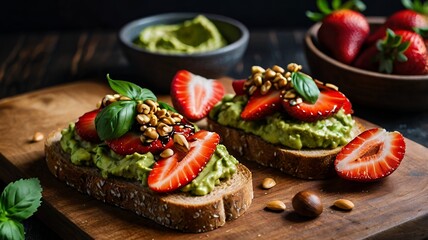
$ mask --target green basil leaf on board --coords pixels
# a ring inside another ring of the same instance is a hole
[[[302,98],[306,101],[312,103],[312,104],[316,102],[319,96],[320,92],[316,84],[313,79],[309,76],[301,72],[293,72],[291,77],[292,79],[292,83],[295,89]]]
[[[99,112],[95,120],[96,129],[99,136],[101,140],[105,140],[117,138],[123,135],[130,130],[135,120],[136,112],[136,106],[137,102],[133,101],[117,101],[109,105]]]
[[[30,179],[22,179],[7,185],[0,197],[0,212],[1,210],[0,216],[4,215],[6,218],[18,221],[24,220],[34,214],[41,203],[41,192],[42,190],[39,179],[34,178]]]
[[[11,240],[21,240],[25,239],[24,230],[24,228],[22,224],[13,220],[7,220],[3,221],[0,221],[0,239]]]
[[[117,93],[130,98],[134,100],[145,100],[150,99],[154,101],[157,101],[157,99],[153,92],[148,89],[144,88],[142,88],[139,86],[133,83],[125,81],[119,80],[114,80],[110,78],[109,74],[107,74],[107,77],[110,87]]]

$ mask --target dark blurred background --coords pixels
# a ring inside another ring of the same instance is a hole
[[[52,0],[32,1],[14,0],[12,1],[2,1],[0,9],[0,33],[6,33],[27,31],[45,31],[93,29],[116,30],[130,20],[159,13],[172,12],[194,12],[211,13],[229,16],[241,21],[251,29],[270,28],[295,29],[308,27],[313,23],[305,17],[305,10],[316,10],[316,0],[281,1],[277,0],[200,0],[168,0],[164,1],[134,0],[123,1],[117,0],[94,1],[88,0]],[[366,0],[367,10],[363,13],[368,16],[385,16],[402,7],[400,0]]]

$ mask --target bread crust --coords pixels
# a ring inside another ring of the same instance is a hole
[[[116,177],[103,178],[98,169],[92,167],[78,166],[71,163],[69,154],[65,153],[61,148],[59,141],[62,135],[58,129],[49,135],[45,143],[46,162],[49,170],[55,177],[81,192],[107,203],[132,211],[139,215],[150,219],[166,227],[186,232],[204,232],[213,230],[224,225],[227,221],[238,218],[248,209],[252,201],[253,197],[252,174],[244,165],[238,164],[238,171],[229,179],[224,181],[210,193],[204,196],[193,196],[187,193],[180,192],[168,193],[157,193],[144,186],[139,182]]]
[[[238,129],[221,125],[211,119],[207,119],[207,128],[212,131],[216,131],[221,137],[221,141],[228,149],[231,154],[240,160],[253,161],[265,166],[272,167],[292,176],[304,179],[325,179],[334,176],[334,161],[336,156],[340,151],[342,147],[324,150],[325,149],[317,150],[308,149],[298,150],[289,149],[269,143],[257,136]],[[364,128],[358,123],[354,130],[354,136]]]

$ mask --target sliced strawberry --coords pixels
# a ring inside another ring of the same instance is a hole
[[[398,132],[388,132],[384,129],[378,128],[374,128],[363,132],[342,148],[341,152],[337,156],[335,162],[335,169],[339,176],[345,179],[364,182],[372,181],[386,177],[396,170],[400,164],[405,154],[405,142],[403,136]]]
[[[299,104],[293,105],[290,104],[290,101],[282,101],[282,105],[289,115],[293,117],[302,121],[309,122],[318,121],[316,120],[324,119],[329,117],[341,109],[344,103],[346,98],[341,92],[328,88],[324,86],[319,86],[320,94],[317,101],[313,104],[306,102],[305,101]]]
[[[158,192],[168,192],[173,191],[189,183],[202,171],[214,152],[220,140],[220,137],[217,133],[201,130],[189,138],[190,150],[185,154],[177,151],[170,157],[162,159],[156,162],[148,178],[148,185],[151,190]]]
[[[95,123],[95,119],[97,115],[100,111],[102,109],[98,109],[91,111],[84,114],[80,117],[79,118],[75,124],[75,130],[78,135],[83,139],[90,142],[100,142],[100,139],[97,133]]]
[[[212,109],[215,104],[221,100],[225,92],[224,87],[220,81],[211,79],[209,80],[201,76],[195,75],[185,70],[182,70],[177,72],[171,83],[171,95],[173,104],[176,109],[179,112],[188,119],[192,121],[197,121],[207,116],[208,112]]]
[[[346,98],[344,102],[342,107],[344,110],[345,114],[352,114],[354,113],[351,102],[350,102],[348,98]]]
[[[243,79],[241,80],[236,80],[232,81],[232,86],[236,95],[244,95],[246,93],[244,89],[244,85],[246,81],[247,80]]]
[[[260,91],[256,91],[252,94],[247,103],[241,114],[241,118],[244,120],[257,120],[265,118],[267,116],[271,115],[277,111],[281,109],[281,105],[282,99],[280,95],[280,90],[271,90],[263,96]]]
[[[345,99],[342,107],[344,110],[345,114],[352,114],[354,113],[351,102],[350,101],[342,92],[342,96],[343,95]]]
[[[149,144],[145,144],[141,142],[140,137],[140,133],[133,132],[129,132],[116,139],[106,140],[106,144],[116,153],[121,155],[125,155],[132,154],[135,152],[143,154],[149,152],[154,154],[158,154],[167,148],[171,148],[174,144],[173,139],[169,137],[163,140],[158,139]],[[180,127],[180,125],[176,125],[172,128],[174,128],[174,132],[178,132],[183,133],[186,138],[190,137],[194,132],[194,128],[184,127]]]

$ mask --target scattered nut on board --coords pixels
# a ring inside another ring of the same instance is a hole
[[[319,196],[314,193],[310,191],[301,191],[296,194],[292,199],[292,205],[296,213],[297,213],[302,216],[307,217],[316,217],[320,215],[323,211],[323,205]]]
[[[44,138],[44,134],[40,132],[35,132],[32,138],[33,143],[34,142],[38,142],[43,140]]]
[[[276,184],[275,180],[271,178],[265,178],[262,183],[262,187],[265,189],[269,189],[275,186]]]
[[[286,207],[285,203],[279,200],[275,200],[271,201],[266,204],[266,208],[273,211],[283,211],[287,208]]]
[[[332,204],[336,207],[340,209],[349,211],[353,209],[354,207],[354,203],[352,201],[345,199],[339,199],[337,200]]]

